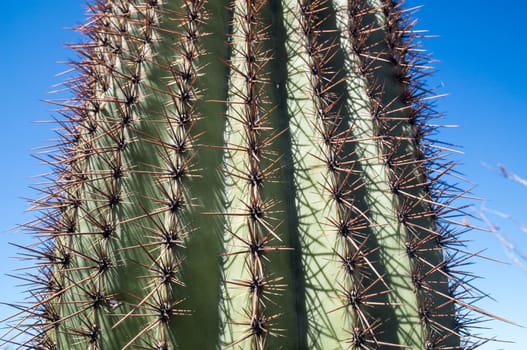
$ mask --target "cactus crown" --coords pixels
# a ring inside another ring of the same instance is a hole
[[[198,0],[95,0],[89,6],[89,19],[79,30],[89,39],[72,47],[81,57],[73,65],[78,75],[65,83],[73,93],[72,99],[61,104],[61,138],[47,163],[53,168],[52,182],[33,203],[41,216],[24,227],[38,238],[39,246],[21,248],[38,263],[35,271],[21,278],[29,281],[33,304],[23,307],[11,320],[14,326],[3,336],[4,342],[32,349],[240,349],[471,349],[487,341],[471,334],[474,319],[490,315],[470,304],[482,295],[469,285],[472,277],[459,269],[474,254],[466,253],[458,235],[470,227],[456,220],[464,212],[454,202],[466,193],[458,185],[447,145],[435,141],[433,94],[423,80],[430,72],[428,56],[419,49],[420,33],[413,30],[412,13],[395,0],[233,0],[229,2]]]

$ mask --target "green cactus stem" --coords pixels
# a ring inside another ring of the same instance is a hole
[[[65,82],[74,97],[60,104],[62,136],[47,162],[53,169],[52,182],[33,203],[40,217],[23,227],[39,240],[34,247],[22,247],[23,254],[36,260],[36,268],[20,278],[31,282],[29,293],[34,303],[20,306],[1,342],[23,349],[349,349],[472,349],[485,342],[472,333],[473,319],[493,316],[470,304],[481,295],[469,283],[472,278],[456,268],[475,254],[464,253],[458,234],[471,227],[456,220],[464,211],[455,204],[466,192],[456,184],[448,149],[435,142],[433,95],[423,80],[430,72],[428,58],[417,45],[421,35],[413,30],[412,13],[399,2],[387,0],[95,0],[90,3],[87,23],[77,28],[88,40],[71,47],[78,53],[74,77]]]

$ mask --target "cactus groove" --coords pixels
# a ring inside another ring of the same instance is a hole
[[[339,349],[472,349],[487,341],[471,331],[477,319],[493,316],[470,304],[482,295],[470,285],[473,276],[459,269],[473,254],[465,252],[459,235],[471,227],[457,221],[464,211],[455,202],[466,194],[458,183],[449,147],[435,140],[434,94],[423,81],[430,73],[429,58],[419,47],[420,33],[413,30],[413,12],[396,0],[93,0],[88,6],[88,21],[77,29],[85,35],[86,42],[70,46],[78,55],[74,77],[65,82],[74,97],[59,104],[61,137],[46,162],[53,168],[52,181],[33,204],[40,217],[23,227],[38,239],[34,247],[20,247],[23,255],[36,261],[35,268],[20,278],[28,282],[32,304],[20,305],[0,343],[26,349]]]

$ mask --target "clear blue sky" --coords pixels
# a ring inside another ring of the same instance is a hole
[[[409,7],[426,3],[419,13],[420,23],[416,28],[425,29],[438,37],[425,42],[425,48],[434,53],[438,73],[429,80],[431,85],[441,85],[439,92],[450,94],[438,102],[438,109],[446,114],[440,123],[460,125],[457,129],[447,129],[437,137],[460,145],[465,154],[453,156],[462,164],[458,169],[476,186],[472,193],[477,197],[486,198],[485,206],[506,213],[527,225],[527,188],[506,180],[497,173],[483,166],[482,162],[495,166],[501,162],[510,170],[527,177],[527,157],[523,154],[527,149],[527,63],[527,27],[525,23],[527,3],[522,0],[496,1],[438,1],[408,0]],[[12,286],[18,282],[4,275],[23,265],[13,258],[17,252],[8,242],[26,244],[30,241],[21,234],[6,232],[8,228],[30,219],[31,215],[23,213],[27,206],[23,198],[36,196],[28,187],[37,180],[30,178],[47,170],[30,156],[32,148],[49,144],[54,136],[49,124],[35,124],[39,120],[49,120],[53,114],[51,106],[39,100],[55,98],[47,93],[62,79],[54,76],[66,68],[56,63],[72,57],[72,53],[64,47],[65,42],[78,42],[78,35],[66,29],[82,22],[84,15],[82,0],[62,0],[56,1],[26,0],[2,2],[2,18],[0,22],[0,80],[0,113],[4,122],[0,150],[3,163],[0,178],[2,185],[0,205],[0,301],[20,301],[22,289]],[[485,255],[509,263],[500,264],[479,260],[467,268],[483,278],[475,284],[498,301],[482,301],[478,305],[527,327],[527,303],[525,297],[527,286],[527,273],[515,264],[494,234],[472,231],[464,237],[473,241],[468,245],[471,251],[486,250]],[[517,344],[492,343],[484,346],[483,350],[524,350],[527,343],[527,330],[497,322],[483,324],[491,329],[482,331],[483,335],[512,340]],[[490,216],[514,244],[527,253],[527,233],[509,221]],[[0,320],[12,311],[0,305]],[[476,209],[484,202],[475,202]]]

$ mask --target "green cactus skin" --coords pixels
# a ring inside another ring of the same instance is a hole
[[[31,282],[33,304],[20,306],[2,343],[30,349],[392,349],[472,349],[487,341],[471,334],[474,316],[493,316],[469,304],[480,296],[469,284],[471,277],[457,268],[474,254],[464,253],[458,234],[469,228],[455,220],[463,211],[453,203],[465,192],[449,182],[454,174],[448,148],[430,139],[437,128],[428,122],[437,116],[431,101],[434,97],[422,80],[429,74],[428,57],[416,46],[420,35],[412,30],[411,12],[391,0],[95,0],[89,7],[89,22],[79,28],[88,42],[72,46],[81,58],[74,64],[77,75],[66,83],[75,97],[61,104],[61,138],[48,163],[54,168],[52,182],[34,204],[41,217],[24,227],[39,238],[36,247],[24,247],[25,255],[37,260],[36,272],[20,277]]]

